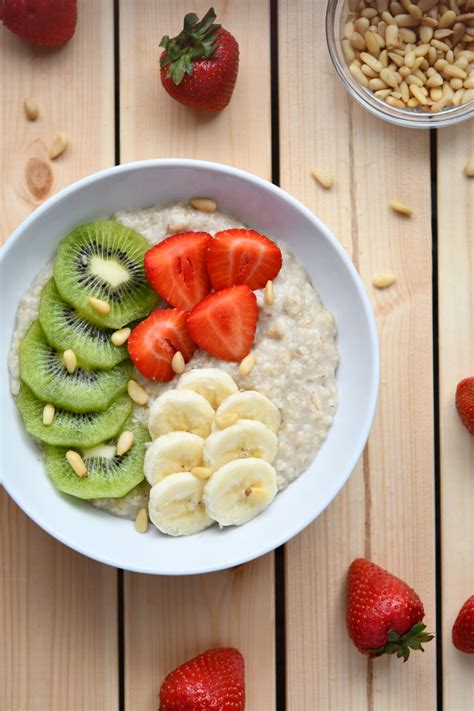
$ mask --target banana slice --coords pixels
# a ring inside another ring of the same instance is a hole
[[[190,390],[170,390],[161,395],[151,406],[149,414],[148,427],[153,439],[174,431],[190,432],[204,438],[209,435],[215,412],[207,400],[201,395]]]
[[[149,517],[153,524],[162,532],[173,536],[190,535],[203,530],[212,524],[213,520],[209,517],[202,499],[203,491],[203,482],[188,472],[181,472],[166,477],[152,487],[150,491],[149,508]]]
[[[205,485],[203,499],[209,516],[218,522],[220,526],[239,525],[246,523],[264,510],[271,503],[277,492],[277,479],[275,469],[268,463],[259,458],[236,459],[227,463],[218,470]]]
[[[152,487],[168,475],[184,471],[188,471],[201,464],[204,444],[204,439],[192,433],[179,431],[169,433],[158,438],[152,442],[146,452],[144,463],[144,470],[146,478]]]
[[[185,373],[180,377],[177,385],[177,389],[185,389],[193,391],[201,395],[206,398],[215,410],[228,396],[238,392],[238,387],[230,375],[226,372],[218,368],[196,368]]]
[[[279,430],[281,422],[281,416],[279,410],[270,399],[261,393],[253,390],[250,390],[230,395],[221,403],[216,412],[216,421],[221,416],[235,413],[239,419],[243,419],[260,421],[274,433],[277,434]],[[217,429],[216,423],[213,423],[213,430]]]
[[[204,463],[214,472],[228,462],[232,460],[253,457],[272,463],[276,457],[278,441],[276,435],[260,422],[253,420],[244,420],[214,433],[209,436],[204,445],[203,456]]]

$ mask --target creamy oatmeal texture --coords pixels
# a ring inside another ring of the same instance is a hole
[[[279,490],[283,489],[307,468],[325,439],[332,424],[337,404],[336,379],[338,360],[334,319],[322,304],[318,294],[313,288],[303,267],[284,243],[278,242],[283,256],[283,266],[273,284],[275,299],[271,306],[265,305],[262,290],[256,292],[259,314],[256,337],[252,349],[256,362],[250,373],[244,376],[239,371],[238,364],[222,361],[199,349],[186,367],[186,371],[194,368],[217,367],[227,371],[233,378],[241,390],[255,389],[267,396],[281,410],[282,422],[278,438],[278,454],[274,464]],[[153,244],[174,233],[188,231],[205,231],[212,234],[223,229],[243,227],[242,223],[231,216],[220,212],[206,213],[194,209],[184,203],[178,203],[161,209],[157,207],[117,212],[113,217],[119,222],[142,233]],[[19,388],[18,347],[31,322],[37,318],[41,288],[51,276],[52,270],[50,264],[41,271],[20,301],[9,359],[12,394],[17,395]],[[96,505],[119,515],[133,518],[148,496],[146,487],[141,485],[121,499],[98,499]],[[138,375],[137,379],[143,383],[150,394],[150,402],[175,384],[152,382]],[[147,409],[138,407],[136,415],[146,423]]]

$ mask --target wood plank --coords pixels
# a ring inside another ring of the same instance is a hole
[[[86,709],[114,710],[118,706],[116,572],[74,553],[41,532],[1,490],[1,553],[2,557],[1,596],[2,629],[0,653],[0,707],[9,711],[72,711]],[[50,52],[31,48],[6,30],[2,31],[0,54],[2,69],[2,158],[0,165],[3,195],[0,233],[5,238],[29,212],[55,191],[93,171],[112,165],[114,161],[113,114],[113,3],[93,4],[80,0],[77,34],[65,48]],[[69,135],[71,143],[66,153],[53,164],[48,158],[48,150],[54,135],[62,129]],[[40,118],[34,123],[27,122],[23,112],[23,101],[27,95],[34,97],[40,106]]]
[[[121,161],[125,161],[164,156],[201,158],[236,165],[267,178],[271,176],[269,30],[269,7],[265,0],[214,4],[219,21],[236,35],[243,59],[232,103],[221,113],[214,116],[200,115],[177,104],[167,96],[160,84],[158,64],[160,34],[176,32],[181,28],[183,15],[191,9],[185,0],[150,3],[145,0],[120,0],[121,116]],[[237,646],[245,655],[247,666],[248,708],[269,711],[275,708],[273,554],[235,570],[190,579],[149,577],[125,574],[125,697],[127,710],[154,711],[159,688],[164,675],[179,663],[207,648],[220,644]],[[191,7],[198,14],[205,13],[209,4],[201,0]],[[255,117],[254,102],[259,97],[259,115]]]
[[[279,7],[279,39],[281,184],[324,220],[349,252],[365,283],[377,316],[381,343],[382,363],[380,400],[372,433],[361,463],[335,502],[315,524],[286,547],[287,658],[288,711],[304,708],[353,709],[434,709],[436,705],[435,645],[404,667],[392,658],[367,662],[351,645],[344,626],[344,577],[352,557],[366,556],[404,578],[417,589],[425,603],[428,624],[432,629],[435,621],[433,435],[432,394],[431,263],[429,134],[401,130],[376,120],[351,103],[332,70],[323,37],[325,2],[280,0]],[[313,182],[308,172],[313,164],[330,170],[337,178],[333,190],[327,193]],[[389,290],[377,293],[370,284],[373,273],[392,270],[398,276],[397,284]],[[396,196],[414,205],[414,219],[404,220],[389,211],[388,201]],[[299,82],[295,82],[295,65],[298,69]]]
[[[444,708],[448,711],[469,711],[474,695],[474,681],[472,658],[457,651],[451,643],[451,628],[460,607],[474,592],[474,440],[461,424],[454,407],[454,396],[457,383],[465,377],[474,375],[474,248],[472,238],[474,234],[474,180],[464,175],[463,168],[469,158],[474,159],[474,123],[470,122],[438,132],[438,273],[439,303],[439,356],[440,388],[439,393],[441,438],[440,444],[442,563],[443,674]]]

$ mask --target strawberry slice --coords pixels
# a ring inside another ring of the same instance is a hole
[[[258,316],[258,309],[255,294],[245,284],[218,291],[204,298],[190,313],[187,320],[187,326],[192,339],[203,349],[218,358],[229,361],[240,361],[248,354],[252,345],[255,335]]]
[[[148,378],[165,382],[171,380],[175,374],[171,366],[172,358],[177,351],[181,352],[185,361],[188,362],[192,356],[196,348],[188,332],[186,324],[188,312],[175,309],[160,309],[153,312],[133,330],[128,340],[128,349],[131,359],[139,371]]]
[[[154,246],[146,253],[144,263],[146,276],[155,291],[172,306],[185,310],[189,310],[210,292],[210,286],[206,263],[206,255],[211,237],[207,232],[189,232],[171,236]]]
[[[268,280],[273,280],[280,271],[282,264],[282,257],[280,249],[273,241],[253,230],[241,229],[230,229],[217,233],[211,243],[207,255],[207,267],[213,288],[217,290],[229,287],[233,285],[246,284],[252,290],[264,288]]]

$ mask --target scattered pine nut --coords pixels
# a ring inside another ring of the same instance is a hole
[[[230,412],[218,415],[217,415],[215,419],[215,423],[218,429],[224,429],[237,423],[239,419],[239,415],[233,412]]]
[[[128,339],[131,333],[131,329],[127,327],[126,328],[120,329],[114,332],[111,337],[112,344],[118,347],[124,344]]]
[[[333,176],[329,172],[325,170],[314,167],[311,171],[311,174],[320,185],[325,189],[329,189],[333,186],[334,182]]]
[[[195,198],[190,201],[192,207],[200,211],[211,213],[216,211],[217,207],[216,202],[211,199],[205,198]]]
[[[275,300],[274,292],[273,287],[273,282],[270,280],[268,280],[265,287],[264,292],[264,303],[269,306],[273,305]]]
[[[39,114],[39,108],[37,102],[32,98],[27,98],[24,103],[24,107],[26,116],[29,121],[34,121],[38,118]]]
[[[122,456],[124,454],[132,447],[134,440],[134,433],[130,431],[123,431],[120,435],[117,443],[116,452],[118,456]]]
[[[377,288],[382,289],[386,288],[392,285],[396,280],[395,274],[384,273],[380,273],[382,274],[377,274],[373,276],[372,282],[373,286]]]
[[[474,177],[474,160],[469,160],[466,164],[464,168],[465,175],[468,177]]]
[[[73,374],[77,368],[78,364],[76,355],[72,349],[67,349],[63,354],[64,364],[69,374]]]
[[[413,209],[405,203],[397,199],[393,199],[389,201],[389,205],[394,211],[409,217],[413,215]]]
[[[172,358],[171,365],[173,372],[177,374],[182,374],[185,370],[185,363],[183,355],[180,351],[176,351]]]
[[[68,140],[66,134],[63,132],[59,132],[55,137],[51,146],[49,156],[53,160],[62,155],[66,149],[68,144]]]
[[[51,425],[54,419],[55,413],[55,407],[52,403],[48,403],[44,405],[42,421],[44,425],[47,426]]]
[[[149,522],[147,508],[143,507],[139,509],[139,510],[136,516],[134,524],[135,530],[139,533],[146,533],[148,529]]]
[[[100,299],[93,297],[88,297],[88,301],[92,308],[93,308],[98,312],[104,315],[110,314],[111,309],[110,304]]]
[[[192,474],[199,479],[204,480],[208,479],[211,475],[211,469],[207,467],[201,466],[196,466],[191,469],[191,474]]]
[[[148,394],[144,388],[137,382],[132,379],[128,381],[127,390],[130,398],[137,404],[142,406],[147,403],[149,398]]]
[[[88,476],[87,469],[83,459],[82,458],[79,453],[73,450],[68,450],[66,453],[66,458],[69,464],[77,476],[84,478]]]
[[[253,354],[249,354],[239,363],[239,370],[242,375],[248,375],[253,368],[256,362],[255,356]]]

